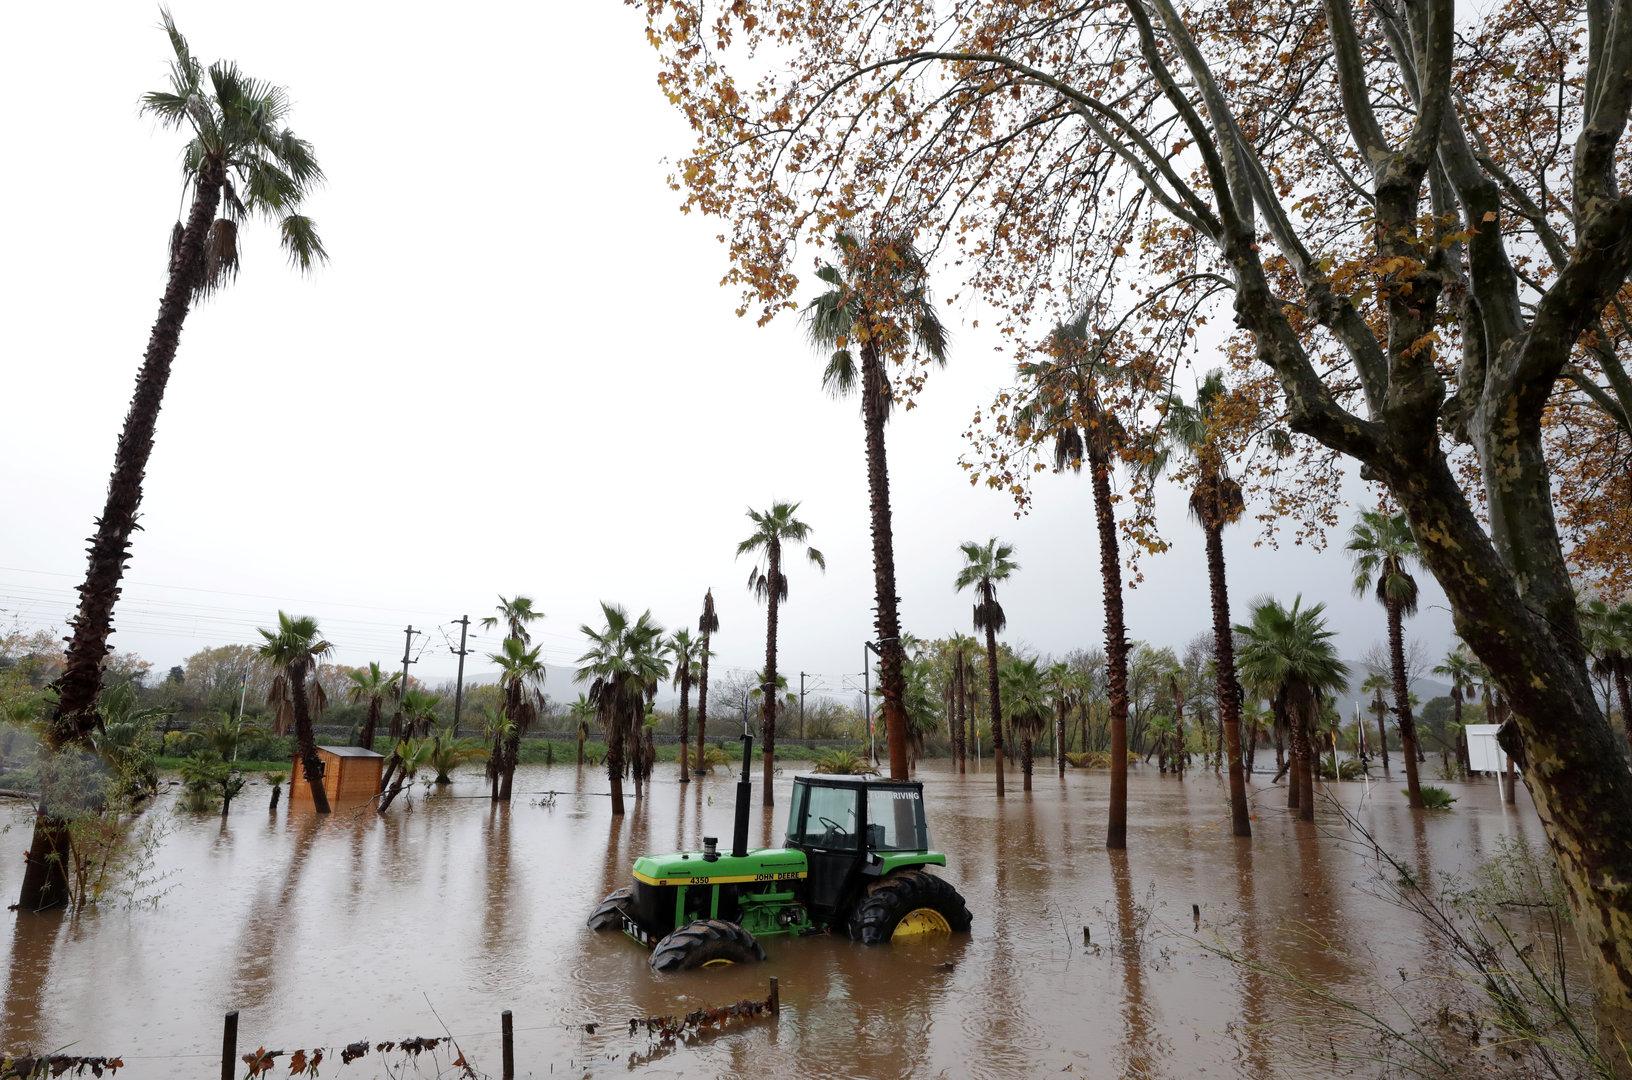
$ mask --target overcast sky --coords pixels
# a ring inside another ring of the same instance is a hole
[[[664,162],[687,147],[686,125],[658,91],[639,13],[616,3],[364,5],[286,1],[272,20],[258,7],[178,0],[173,12],[200,57],[225,57],[293,92],[295,131],[314,143],[330,180],[311,203],[333,262],[308,279],[291,272],[268,229],[247,231],[239,282],[190,314],[164,404],[115,643],[167,666],[206,644],[251,640],[279,607],[318,616],[343,662],[400,661],[405,623],[431,630],[415,644],[421,678],[451,677],[450,619],[486,614],[497,594],[530,593],[549,616],[539,637],[552,664],[571,662],[600,599],[651,610],[667,626],[694,624],[705,587],[714,587],[722,623],[716,646],[725,667],[758,667],[764,655],[764,616],[743,586],[749,566],[732,558],[749,506],[799,499],[829,572],[794,563],[778,665],[836,690],[859,673],[873,596],[858,408],[820,393],[820,366],[791,318],[762,329],[736,317],[715,222],[679,214]],[[137,116],[138,94],[163,84],[167,49],[153,6],[125,3],[13,6],[0,46],[9,164],[0,174],[3,221],[0,474],[0,626],[60,626],[66,618],[163,281],[169,232],[180,206],[179,136]],[[1044,478],[1031,516],[1017,522],[1007,495],[970,487],[957,464],[965,425],[1012,369],[990,334],[954,311],[951,367],[931,377],[919,409],[897,415],[889,433],[903,625],[923,638],[969,627],[970,599],[952,593],[959,542],[996,533],[1015,543],[1023,572],[1001,592],[1013,643],[1050,653],[1101,644],[1100,595],[1087,478]],[[1353,597],[1342,551],[1252,548],[1250,527],[1227,535],[1233,598],[1302,593],[1328,602],[1346,655],[1358,658],[1383,632],[1376,602]],[[1201,541],[1172,490],[1161,503],[1174,550],[1145,564],[1147,580],[1127,601],[1132,636],[1178,647],[1210,625]],[[1443,595],[1429,582],[1411,633],[1436,657],[1451,639]]]

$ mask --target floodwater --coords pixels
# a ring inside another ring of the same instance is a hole
[[[158,903],[130,910],[114,901],[78,917],[8,916],[0,935],[0,1049],[122,1055],[130,1077],[217,1076],[223,1011],[241,1010],[240,1050],[330,1047],[325,1076],[436,1075],[450,1059],[369,1057],[341,1066],[336,1047],[451,1032],[480,1073],[499,1075],[499,1012],[513,1010],[519,1076],[652,1075],[1248,1077],[1356,1074],[1317,1047],[1307,996],[1257,966],[1285,967],[1323,986],[1357,992],[1433,961],[1420,926],[1369,891],[1366,861],[1336,838],[1342,816],[1324,805],[1315,829],[1287,816],[1284,790],[1256,777],[1253,840],[1230,837],[1223,782],[1201,770],[1183,780],[1132,771],[1128,852],[1103,849],[1107,773],[1071,770],[1062,782],[1040,762],[1035,791],[995,802],[990,772],[957,777],[937,762],[923,766],[931,836],[975,917],[972,935],[866,949],[839,936],[767,940],[768,963],[659,977],[633,941],[587,931],[583,919],[603,894],[626,882],[633,857],[730,836],[735,773],[721,771],[684,787],[661,765],[651,795],[619,822],[611,820],[600,769],[521,767],[515,791],[568,790],[551,804],[522,793],[509,808],[489,804],[476,771],[443,792],[418,791],[383,818],[364,810],[320,820],[301,807],[267,812],[265,786],[246,788],[228,821],[178,813],[167,798],[147,812],[172,825],[157,852]],[[1506,835],[1541,843],[1540,825],[1526,795],[1504,807],[1493,784],[1448,785],[1460,800],[1452,811],[1411,817],[1396,782],[1329,786],[1390,850],[1421,871],[1458,872]],[[765,996],[770,975],[780,977],[781,1019],[747,1019],[685,1045],[659,1048],[627,1021]],[[779,844],[791,776],[781,779],[770,819],[756,809],[751,841]],[[0,894],[15,896],[22,862],[9,856],[0,863]],[[27,820],[15,811],[10,850],[23,847]],[[1206,946],[1239,950],[1255,963],[1234,964]]]

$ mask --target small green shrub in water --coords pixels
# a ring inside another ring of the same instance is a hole
[[[727,766],[731,760],[727,752],[718,746],[705,746],[700,758],[695,748],[688,751],[690,765],[693,770],[699,773],[707,773],[711,768]]]
[[[1335,775],[1329,758],[1321,758],[1318,764],[1317,771],[1319,777],[1325,780],[1340,779],[1344,781],[1351,781],[1363,778],[1366,774],[1366,769],[1363,763],[1355,759],[1347,759],[1339,762]]]
[[[818,773],[841,775],[876,775],[877,771],[864,755],[850,750],[838,749],[818,753],[815,759],[814,771]]]
[[[1432,785],[1423,785],[1420,789],[1425,808],[1433,810],[1443,810],[1450,809],[1452,804],[1458,800],[1445,789]],[[1409,796],[1408,790],[1402,789],[1402,794]]]

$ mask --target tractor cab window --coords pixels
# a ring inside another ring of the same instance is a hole
[[[796,793],[791,813],[788,833],[790,842],[823,849],[852,851],[858,848],[859,818],[859,791],[852,788],[800,784],[796,786]]]
[[[916,788],[872,787],[869,792],[869,849],[875,851],[922,851],[928,848],[927,836],[921,791]]]

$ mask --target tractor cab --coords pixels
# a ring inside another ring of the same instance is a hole
[[[912,781],[885,781],[863,777],[813,775],[795,777],[785,842],[787,849],[804,852],[808,865],[807,905],[821,917],[849,910],[869,882],[906,866],[945,865],[945,855],[929,850],[921,782]]]

